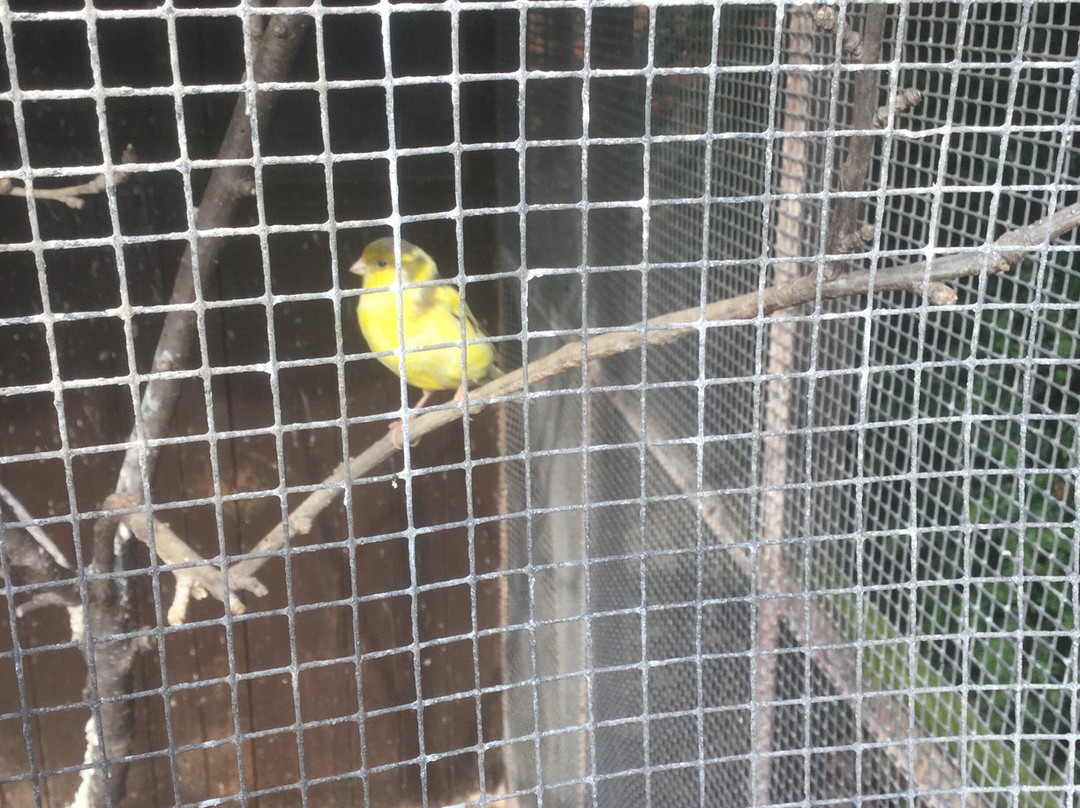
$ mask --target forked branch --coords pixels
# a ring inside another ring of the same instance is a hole
[[[923,295],[931,306],[944,288],[951,303],[956,295],[946,282],[979,275],[1000,273],[1023,261],[1027,254],[1080,226],[1080,203],[1064,208],[1052,216],[1007,233],[988,247],[950,254],[925,261],[847,273],[828,280],[810,274],[766,289],[655,317],[633,330],[609,332],[590,338],[583,359],[590,361],[641,348],[642,344],[663,345],[722,323],[759,318],[816,301],[898,290]],[[310,533],[315,519],[351,481],[357,480],[400,450],[387,435],[332,471],[320,486],[291,511],[286,526],[277,525],[248,553],[248,557],[230,566],[228,584],[220,584],[220,571],[197,553],[164,523],[154,521],[154,541],[160,558],[167,563],[190,565],[179,571],[191,578],[190,584],[229,604],[232,611],[243,611],[234,594],[242,590],[261,596],[266,590],[252,575],[284,545],[286,528],[292,537]],[[467,406],[471,415],[490,405],[513,398],[540,381],[581,366],[583,355],[581,342],[571,342],[517,372],[511,372],[468,393],[465,402],[420,415],[409,423],[409,438],[418,438],[461,418]],[[108,501],[109,506],[130,512],[122,520],[142,541],[149,541],[144,517],[134,510],[135,498],[113,496]],[[170,613],[170,621],[182,622],[182,610]]]

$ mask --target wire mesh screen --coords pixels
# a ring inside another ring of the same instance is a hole
[[[0,564],[0,805],[736,806],[787,805],[1050,806],[1078,804],[1080,565],[1076,541],[1078,51],[1080,3],[753,4],[577,2],[273,6],[0,0],[4,60],[0,94]]]

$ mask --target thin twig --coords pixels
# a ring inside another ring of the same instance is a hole
[[[0,520],[4,525],[1,551],[7,554],[12,579],[8,582],[14,586],[33,586],[37,584],[48,584],[32,589],[30,598],[16,606],[16,617],[22,617],[39,608],[50,606],[61,606],[68,609],[73,629],[81,625],[81,620],[76,620],[74,612],[81,609],[81,601],[76,587],[72,582],[76,576],[65,556],[41,528],[35,524],[32,516],[10,490],[0,484]],[[24,526],[18,527],[10,526],[4,507]],[[4,571],[0,568],[0,581]]]
[[[11,510],[17,520],[24,523],[25,530],[52,558],[55,563],[63,568],[70,569],[72,565],[51,539],[34,522],[34,518],[10,490],[0,484],[0,498]]]
[[[75,574],[73,570],[59,563],[46,551],[41,543],[33,538],[28,530],[4,526],[2,551],[7,554],[12,576],[11,585],[20,587],[45,584],[33,589],[30,598],[16,607],[16,616],[21,617],[39,608],[50,606],[62,606],[70,611],[81,608],[79,593],[74,583]],[[0,570],[0,580],[4,572]]]
[[[90,181],[70,186],[51,188],[33,187],[32,192],[22,186],[15,185],[10,178],[0,178],[0,196],[7,195],[21,197],[27,197],[31,192],[35,199],[59,201],[73,209],[82,209],[85,205],[84,196],[102,193],[109,185],[109,181],[105,174],[99,174]],[[137,162],[137,157],[133,145],[128,143],[123,153],[120,163],[127,164]],[[130,173],[121,171],[113,171],[113,186],[122,184],[130,180]]]

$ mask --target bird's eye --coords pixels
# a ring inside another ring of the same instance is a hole
[[[379,267],[384,267],[388,266],[388,261],[385,259],[381,259],[378,263]]]

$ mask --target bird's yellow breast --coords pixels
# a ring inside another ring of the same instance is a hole
[[[402,321],[399,328],[398,304],[399,286],[393,267],[368,273],[365,279],[364,288],[392,287],[384,290],[366,292],[360,296],[358,315],[360,328],[372,352],[390,352],[376,358],[392,371],[399,373],[402,342],[405,350],[405,378],[408,384],[426,390],[448,390],[486,378],[492,370],[494,355],[493,347],[484,341],[465,345],[462,340],[463,328],[466,342],[486,337],[467,308],[462,308],[458,292],[453,286],[443,285],[401,289]]]

